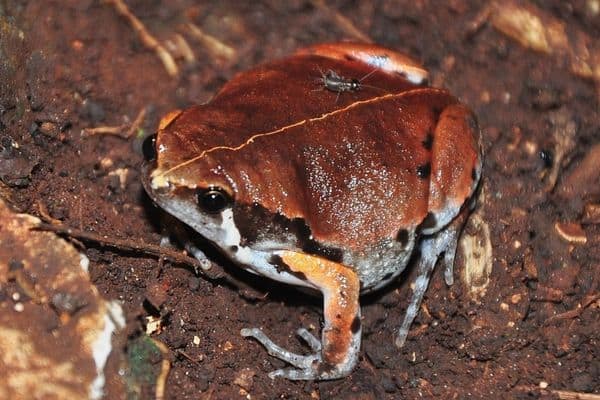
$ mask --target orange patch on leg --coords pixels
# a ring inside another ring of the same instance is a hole
[[[322,332],[323,360],[324,364],[335,365],[345,362],[351,347],[352,336],[358,328],[360,321],[355,320],[359,314],[359,296],[360,284],[357,274],[351,269],[343,265],[320,257],[289,251],[284,251],[279,254],[284,263],[294,272],[302,273],[311,282],[322,291],[324,298],[324,311],[325,325]]]

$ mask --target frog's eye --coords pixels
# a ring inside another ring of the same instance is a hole
[[[153,134],[145,138],[142,144],[142,152],[146,161],[150,162],[156,159],[156,139],[157,135]]]
[[[205,212],[210,213],[218,213],[226,208],[231,205],[232,201],[231,197],[226,191],[219,187],[213,186],[206,189],[202,189],[198,190],[197,194],[197,198],[198,204]]]

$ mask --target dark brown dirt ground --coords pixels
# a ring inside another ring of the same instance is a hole
[[[405,278],[375,296],[364,299],[364,338],[359,365],[348,379],[322,383],[269,380],[267,372],[283,366],[255,342],[239,336],[241,327],[263,326],[275,341],[298,351],[306,350],[292,333],[300,326],[319,326],[322,315],[318,300],[238,273],[232,284],[227,279],[211,282],[197,277],[190,268],[159,263],[153,258],[86,244],[93,281],[105,297],[122,301],[128,314],[128,332],[131,339],[143,331],[142,320],[155,311],[147,299],[158,306],[166,327],[156,338],[168,345],[172,367],[166,386],[167,399],[212,398],[369,399],[392,398],[552,398],[559,395],[538,389],[541,381],[549,383],[549,389],[600,394],[600,327],[597,296],[600,266],[600,219],[589,212],[600,203],[600,157],[590,152],[600,141],[599,92],[593,81],[571,75],[566,60],[528,50],[487,25],[471,36],[467,28],[486,2],[457,0],[447,2],[415,1],[337,2],[330,4],[377,43],[403,51],[422,61],[432,74],[434,83],[448,88],[474,109],[482,126],[486,156],[480,211],[491,232],[493,269],[485,296],[473,300],[460,282],[447,289],[439,270],[435,274],[408,342],[400,351],[393,346],[393,335],[404,314],[410,289]],[[140,184],[140,139],[81,135],[84,128],[121,125],[134,119],[144,106],[149,111],[140,128],[152,133],[160,116],[169,110],[206,101],[233,73],[312,43],[349,38],[332,17],[305,1],[241,3],[181,0],[174,2],[129,0],[129,7],[160,40],[181,32],[191,45],[198,62],[184,66],[178,78],[169,77],[155,55],[143,47],[129,25],[108,6],[97,1],[6,1],[0,1],[1,38],[5,51],[0,78],[0,144],[3,156],[1,192],[19,212],[50,215],[70,226],[117,238],[128,238],[156,244],[160,239],[157,217]],[[600,37],[600,16],[593,10],[598,1],[553,1],[535,2],[549,14],[595,39]],[[189,19],[236,50],[233,61],[216,60],[181,27]],[[587,243],[566,242],[555,230],[556,222],[572,222],[582,227]],[[554,189],[548,187],[548,175],[561,148],[567,148]],[[574,132],[572,147],[560,144],[567,132]],[[122,185],[116,172],[125,175]],[[241,373],[252,377],[241,382]]]

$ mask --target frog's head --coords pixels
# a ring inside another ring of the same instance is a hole
[[[161,120],[157,134],[147,138],[143,145],[146,162],[143,173],[143,184],[150,197],[163,209],[221,247],[237,245],[239,241],[234,226],[230,226],[233,220],[233,209],[235,202],[235,194],[232,182],[228,181],[226,173],[217,165],[212,165],[210,157],[202,158],[191,154],[194,150],[185,146],[180,135],[173,134],[171,124],[180,113],[172,112]]]

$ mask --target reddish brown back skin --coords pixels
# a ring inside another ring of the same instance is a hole
[[[176,180],[201,187],[216,185],[224,187],[233,194],[236,202],[247,204],[257,203],[274,213],[280,213],[289,218],[303,218],[319,242],[359,251],[386,238],[394,238],[399,230],[414,227],[422,222],[430,208],[435,210],[450,198],[461,204],[470,194],[470,172],[477,161],[477,135],[469,121],[471,115],[447,91],[413,85],[400,76],[377,71],[370,76],[361,91],[342,93],[336,103],[336,94],[323,90],[319,72],[331,69],[345,78],[361,78],[374,68],[357,61],[336,60],[314,55],[298,55],[273,62],[236,76],[207,104],[185,110],[158,134],[157,143],[159,149],[158,170]],[[452,131],[452,135],[438,135],[440,114],[450,105],[455,105],[456,126],[444,118],[444,132]],[[436,199],[430,199],[430,179],[417,174],[419,167],[431,166]],[[425,144],[430,137],[433,141],[432,147]]]

